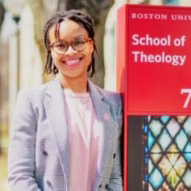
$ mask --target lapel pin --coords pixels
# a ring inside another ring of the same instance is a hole
[[[108,121],[109,121],[109,114],[108,113],[104,113],[104,119]]]

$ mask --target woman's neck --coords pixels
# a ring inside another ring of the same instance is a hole
[[[79,78],[71,77],[67,77],[60,75],[60,79],[62,87],[67,89],[73,92],[78,93],[83,93],[88,92],[88,78],[87,76],[83,77],[77,77]]]

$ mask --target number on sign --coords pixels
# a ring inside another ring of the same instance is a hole
[[[181,89],[181,95],[184,94],[188,94],[184,104],[183,108],[187,108],[191,98],[191,89]]]

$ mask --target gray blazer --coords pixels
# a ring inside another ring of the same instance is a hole
[[[68,138],[68,129],[64,106],[63,91],[58,77],[55,80],[44,85],[38,88],[34,88],[29,90],[21,90],[18,95],[16,110],[11,130],[11,138],[9,151],[8,168],[8,180],[13,191],[69,191],[69,178],[70,166]],[[100,169],[97,171],[92,191],[101,191],[105,190],[122,191],[121,156],[121,143],[122,121],[122,106],[120,94],[105,91],[96,86],[89,81],[89,90],[98,118],[103,123],[103,144]]]

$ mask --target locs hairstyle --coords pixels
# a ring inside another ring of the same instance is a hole
[[[68,10],[70,11],[66,11],[55,14],[51,19],[46,22],[44,29],[44,40],[45,46],[47,50],[47,58],[44,71],[45,73],[49,74],[54,73],[52,74],[57,74],[58,72],[58,70],[54,64],[51,55],[51,51],[49,47],[50,43],[49,38],[49,32],[51,28],[55,26],[55,35],[56,39],[59,39],[60,23],[66,19],[74,21],[86,29],[88,33],[89,39],[90,37],[93,41],[94,51],[92,54],[92,61],[87,70],[90,74],[90,77],[92,77],[95,72],[95,59],[94,55],[97,51],[94,38],[95,34],[94,30],[93,21],[91,17],[87,14],[81,11],[77,10]]]

